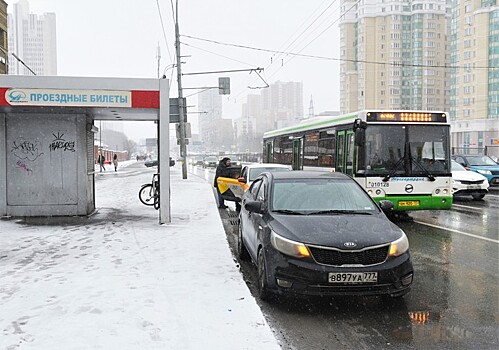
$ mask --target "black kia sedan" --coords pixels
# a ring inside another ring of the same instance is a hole
[[[331,296],[336,295],[385,295],[393,297],[399,297],[409,292],[413,277],[413,271],[408,240],[404,232],[389,220],[383,212],[393,209],[393,203],[383,200],[379,207],[356,181],[348,176],[340,173],[305,171],[286,172],[264,173],[257,178],[243,197],[238,237],[237,254],[241,260],[252,260],[257,267],[259,297],[264,300],[279,294]]]

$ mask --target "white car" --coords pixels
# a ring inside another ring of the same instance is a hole
[[[242,168],[240,177],[244,178],[244,180],[249,187],[253,181],[263,172],[272,172],[291,171],[291,167],[287,165],[278,164],[270,163],[253,163],[242,166]]]
[[[474,200],[478,200],[483,199],[488,192],[489,184],[487,178],[478,173],[471,171],[466,170],[463,166],[456,162],[457,161],[452,160],[451,167],[453,182],[452,186],[453,188],[453,195],[458,196],[471,195]]]

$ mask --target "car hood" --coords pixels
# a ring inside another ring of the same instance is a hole
[[[395,241],[401,237],[403,231],[381,214],[367,215],[346,215],[342,214],[322,215],[313,215],[309,216],[301,215],[292,215],[272,214],[268,225],[278,234],[288,239],[307,244],[340,248],[345,249],[344,242],[352,242],[356,243],[355,249],[361,249],[367,247],[384,244]]]
[[[471,165],[468,167],[474,170],[484,170],[495,171],[499,171],[499,165]]]
[[[460,181],[478,181],[482,180],[483,181],[488,181],[485,177],[478,173],[471,171],[452,171],[452,175],[453,179]]]

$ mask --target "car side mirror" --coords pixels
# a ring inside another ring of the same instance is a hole
[[[261,201],[254,201],[248,200],[244,203],[244,207],[247,211],[256,213],[261,214],[263,214],[264,210],[263,207],[264,203]]]
[[[391,201],[387,200],[381,200],[379,203],[380,207],[384,213],[388,213],[393,211],[394,207],[394,205]]]
[[[238,182],[245,183],[247,183],[246,179],[243,177],[239,177],[237,178]]]

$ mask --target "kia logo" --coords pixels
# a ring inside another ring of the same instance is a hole
[[[357,244],[353,242],[346,242],[345,241],[344,246],[348,248],[353,248],[357,246]]]
[[[405,191],[408,193],[412,193],[414,188],[413,189],[413,185],[409,184],[405,186]]]

